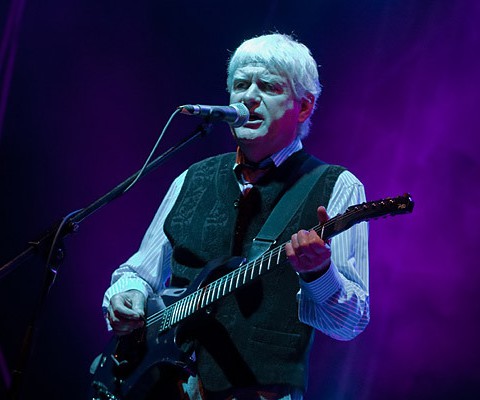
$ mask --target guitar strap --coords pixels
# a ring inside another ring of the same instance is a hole
[[[305,197],[304,194],[309,192],[314,185],[328,168],[330,164],[323,164],[302,175],[298,181],[285,193],[275,207],[257,235],[253,240],[247,259],[251,261],[259,257],[269,249],[272,245],[276,243],[276,240],[288,225],[295,214],[300,207]]]

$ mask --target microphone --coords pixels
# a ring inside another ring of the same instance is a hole
[[[211,121],[221,121],[226,122],[233,127],[239,127],[244,125],[248,122],[250,115],[248,108],[242,103],[235,103],[228,106],[194,105],[190,104],[179,106],[180,112],[189,115],[197,115],[208,118]]]

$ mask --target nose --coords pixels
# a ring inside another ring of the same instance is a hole
[[[258,86],[254,83],[249,86],[249,88],[244,93],[242,101],[248,108],[250,108],[255,105],[258,105],[261,101],[261,94]]]

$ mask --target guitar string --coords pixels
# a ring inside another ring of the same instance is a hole
[[[164,314],[168,314],[172,311],[171,315],[175,314],[175,310],[177,313],[170,323],[164,324],[171,326],[180,320],[184,318],[181,311],[179,310],[185,302],[189,302],[194,299],[195,295],[202,291],[204,292],[204,296],[201,297],[202,301],[206,297],[206,302],[199,308],[202,308],[210,304],[217,299],[212,299],[209,303],[208,299],[212,291],[216,289],[215,285],[222,281],[232,282],[236,278],[238,279],[243,273],[245,277],[250,268],[254,274],[255,264],[260,261],[260,267],[262,264],[266,254],[269,254],[269,260],[283,251],[285,246],[284,244],[266,253],[261,257],[246,264],[227,274],[223,277],[207,285],[202,289],[194,292],[186,297],[160,311],[155,313],[148,317],[146,325],[149,326],[162,318]],[[311,229],[319,233],[320,227],[325,233],[325,228],[328,228],[336,222],[359,210],[347,210],[345,213],[334,219],[328,221],[322,225],[317,225]],[[180,314],[178,321],[177,320],[178,314]],[[239,286],[235,286],[236,289]]]
[[[206,292],[206,297],[208,298],[214,284],[219,281],[223,281],[232,282],[234,279],[239,277],[243,274],[245,275],[251,269],[253,275],[256,264],[258,263],[262,265],[266,254],[270,255],[268,256],[269,261],[283,251],[284,245],[277,247],[266,253],[257,259],[250,262],[225,275],[225,276],[209,284],[202,289],[193,293],[173,304],[160,311],[153,314],[147,318],[147,327],[163,318],[163,314],[166,314],[175,308],[180,306],[179,304],[188,300],[193,300],[196,294],[201,291]],[[311,229],[317,230],[320,226],[318,225]],[[207,302],[203,306],[209,305],[212,302]]]
[[[263,254],[262,256],[243,265],[233,271],[197,290],[184,298],[157,312],[146,318],[146,325],[147,327],[166,317],[172,316],[170,321],[164,320],[165,323],[163,329],[170,327],[186,317],[192,314],[192,311],[183,316],[185,308],[182,310],[177,307],[183,307],[185,303],[189,304],[185,309],[190,310],[193,305],[193,310],[197,310],[203,308],[222,297],[225,293],[218,297],[208,301],[209,296],[214,293],[219,285],[221,288],[223,282],[230,282],[244,274],[244,280],[250,270],[253,277],[257,262],[260,268],[264,262],[265,255],[270,262],[274,256],[278,257],[283,255],[285,244],[283,244]],[[350,207],[342,214],[330,219],[323,224],[318,224],[311,229],[318,233],[322,233],[321,238],[327,232],[327,239],[330,238],[328,230],[344,220],[361,211],[368,211],[370,208],[374,208],[375,213],[381,213],[377,216],[387,214],[386,210],[381,210],[377,207],[387,208],[386,201],[392,206],[401,197],[394,199],[387,199],[374,202],[364,203]],[[202,302],[206,298],[205,304],[199,306],[198,301]],[[198,299],[194,299],[202,292],[204,294]],[[172,318],[175,313],[175,322]],[[231,291],[229,287],[227,294]]]

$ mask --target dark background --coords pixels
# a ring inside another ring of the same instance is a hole
[[[0,266],[18,254],[38,235],[69,212],[87,206],[141,167],[173,109],[184,103],[229,104],[225,86],[227,56],[246,38],[275,30],[294,34],[309,46],[319,65],[324,89],[305,148],[323,160],[346,166],[364,182],[369,200],[411,192],[417,204],[413,214],[370,223],[372,321],[366,331],[352,342],[337,342],[318,333],[311,359],[310,384],[307,399],[478,399],[480,395],[478,270],[479,166],[480,3],[474,0],[454,1],[407,0],[387,1],[346,0],[225,2],[131,1],[42,1],[4,0],[0,5],[1,48],[0,157]],[[24,399],[85,399],[89,384],[88,365],[109,339],[99,305],[113,269],[135,251],[171,180],[196,160],[235,148],[226,124],[217,124],[209,136],[199,140],[141,181],[133,190],[84,221],[78,233],[65,239],[66,255],[42,316],[37,339],[24,384]],[[0,399],[19,353],[23,334],[38,300],[44,268],[41,257],[26,261],[0,281]],[[173,122],[161,146],[163,151],[188,134],[199,120],[178,115]]]

